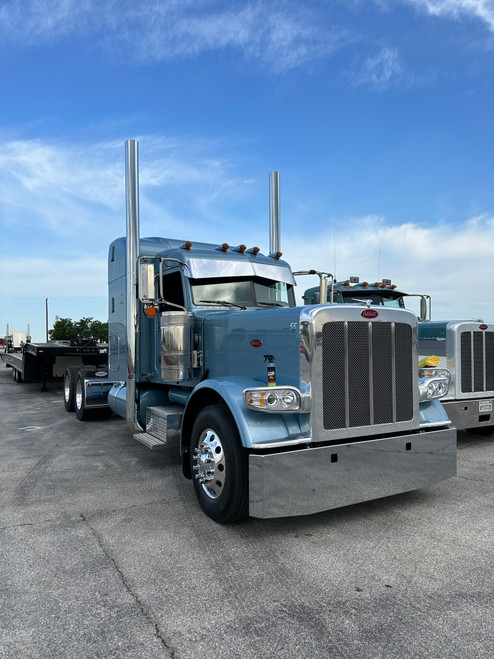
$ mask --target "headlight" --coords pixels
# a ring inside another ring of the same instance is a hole
[[[265,388],[248,389],[243,392],[243,396],[244,404],[248,407],[257,410],[269,412],[297,412],[301,410],[302,405],[301,394],[295,387],[269,387]]]
[[[419,401],[422,402],[443,397],[448,393],[449,379],[446,377],[419,377]]]

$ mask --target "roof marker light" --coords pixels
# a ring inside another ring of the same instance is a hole
[[[368,286],[368,282],[366,281],[365,280],[362,284],[363,287],[367,287]]]
[[[235,247],[232,247],[232,251],[242,253],[244,253],[247,248],[246,247],[244,244],[242,244]]]
[[[228,242],[227,244],[226,242],[222,244],[217,246],[215,249],[219,251],[223,251],[226,252],[229,248]]]
[[[191,250],[190,249],[192,245],[192,242],[190,241],[186,241],[181,245],[181,249]]]
[[[260,252],[260,248],[256,246],[257,247],[253,247],[247,250],[247,253],[251,254],[256,255]]]
[[[277,252],[273,252],[269,254],[269,258],[270,257],[277,260],[282,256],[282,252],[278,251]]]

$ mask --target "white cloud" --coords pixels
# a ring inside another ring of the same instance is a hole
[[[486,24],[490,31],[494,31],[494,0],[405,0],[405,2],[425,11],[431,15],[441,17],[459,19],[463,17],[471,17],[480,19]]]
[[[431,294],[432,298],[433,318],[440,319],[482,318],[494,322],[494,305],[491,282],[494,278],[494,215],[480,215],[453,227],[447,224],[428,226],[412,223],[393,225],[382,217],[370,216],[358,219],[336,218],[326,224],[345,228],[336,232],[336,251],[332,230],[306,241],[297,236],[282,239],[281,249],[294,269],[313,269],[334,272],[334,256],[336,252],[336,277],[341,280],[356,274],[362,280],[373,281],[390,278],[407,292]],[[299,278],[297,293],[300,297],[306,288],[317,284],[317,279]]]
[[[0,35],[5,45],[24,47],[40,44],[53,45],[68,37],[91,37],[92,43],[118,55],[119,59],[128,58],[147,63],[194,57],[200,53],[230,49],[275,71],[285,71],[332,52],[342,44],[345,34],[329,27],[322,27],[314,16],[295,2],[269,2],[265,0],[235,4],[222,0],[168,0],[157,3],[146,0],[138,3],[122,0],[30,0],[14,0],[0,8]]]
[[[95,243],[107,242],[124,230],[124,139],[91,144],[69,144],[36,140],[13,140],[0,137],[0,223],[15,236],[22,233],[24,241],[35,235],[39,238],[38,249],[47,242],[55,248],[64,240],[72,243],[77,240],[79,249],[91,249]],[[140,147],[146,153],[140,168],[141,219],[151,228],[162,226],[164,217],[169,217],[177,232],[185,222],[190,227],[198,215],[209,216],[214,212],[214,202],[221,192],[222,200],[217,204],[219,213],[233,199],[241,196],[250,185],[237,179],[227,153],[236,147],[231,142],[227,145],[221,142],[168,138],[150,135],[139,138]],[[9,237],[4,230],[3,238],[6,245]],[[180,209],[174,218],[174,208]]]
[[[354,82],[359,85],[369,85],[379,90],[386,89],[393,82],[401,76],[402,71],[402,67],[399,54],[397,49],[385,47],[381,49],[377,55],[367,58],[360,72],[353,75]]]

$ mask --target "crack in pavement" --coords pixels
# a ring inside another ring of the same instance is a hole
[[[160,498],[154,500],[111,509],[89,511],[85,514],[79,512],[68,515],[68,519],[77,523],[83,522],[87,522],[87,519],[126,511],[141,507],[145,507],[162,503],[166,500],[164,498]],[[0,527],[0,531],[25,527],[26,526],[36,526],[48,523],[55,523],[59,522],[61,518],[59,516],[55,516],[34,522],[27,522],[8,524]]]
[[[81,521],[85,523],[91,532],[98,545],[117,573],[124,586],[127,591],[137,604],[141,613],[144,618],[154,629],[154,633],[168,653],[171,659],[178,659],[174,649],[168,642],[161,631],[158,623],[154,621],[150,614],[146,610],[144,605],[128,583],[122,570],[119,566],[115,559],[106,548],[101,537],[95,529],[91,525],[85,515],[81,513],[80,516]]]

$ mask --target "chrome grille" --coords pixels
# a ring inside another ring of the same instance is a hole
[[[322,328],[322,345],[323,353],[322,376],[323,402],[323,430],[390,424],[413,419],[413,358],[411,326],[405,323],[353,321],[336,321],[325,323]]]
[[[490,331],[467,331],[461,333],[460,341],[461,353],[460,363],[461,365],[461,393],[490,392],[494,390],[494,332]]]

